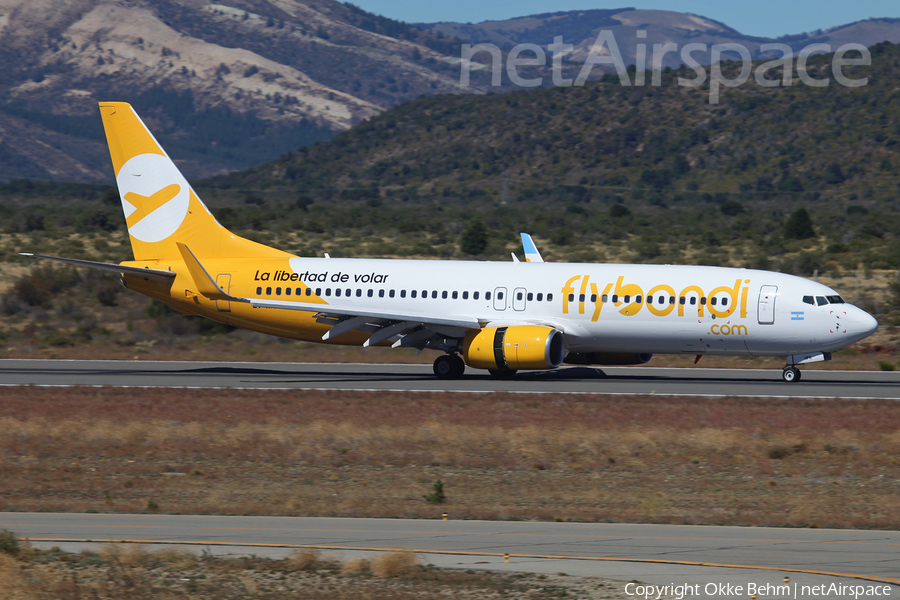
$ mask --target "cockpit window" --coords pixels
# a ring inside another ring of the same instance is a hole
[[[803,302],[810,305],[815,305],[814,297],[812,296],[803,296]]]
[[[829,303],[834,304],[841,304],[845,303],[844,299],[841,296],[837,295],[833,295],[831,296],[827,296],[827,299]]]
[[[825,297],[819,296],[816,297],[817,304],[818,306],[822,306],[827,304],[828,302]]]

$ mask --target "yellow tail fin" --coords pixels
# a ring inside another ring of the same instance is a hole
[[[233,234],[218,223],[130,105],[122,102],[100,103],[100,110],[132,246],[135,260],[182,260],[177,243],[187,244],[199,258],[260,258],[290,256],[284,252],[259,244]]]

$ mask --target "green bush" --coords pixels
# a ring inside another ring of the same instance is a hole
[[[444,494],[442,481],[439,479],[433,483],[433,492],[423,496],[426,501],[431,504],[442,504],[446,502],[446,495]]]
[[[4,529],[0,529],[0,552],[13,556],[19,556],[21,549],[18,538],[14,532]]]
[[[894,371],[895,369],[895,365],[887,361],[878,361],[878,364],[881,371]]]

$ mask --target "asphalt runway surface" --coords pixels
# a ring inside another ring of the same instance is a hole
[[[843,530],[579,523],[272,517],[18,513],[0,513],[0,528],[9,529],[43,547],[56,545],[72,551],[112,541],[189,545],[196,553],[206,549],[214,554],[252,554],[278,557],[300,548],[317,548],[345,558],[401,548],[415,551],[423,561],[442,566],[603,577],[627,581],[634,580],[660,585],[681,584],[783,585],[783,577],[789,577],[792,585],[817,585],[835,583],[850,585],[890,584],[891,595],[900,594],[900,532]],[[706,590],[698,597],[726,597]]]
[[[0,385],[163,387],[208,388],[376,390],[450,392],[480,392],[643,394],[703,396],[900,399],[900,372],[863,371],[804,371],[801,382],[789,383],[782,381],[780,370],[625,367],[564,367],[555,371],[521,372],[512,380],[496,379],[483,371],[471,369],[459,380],[437,380],[430,365],[310,363],[272,363],[145,361],[26,360],[0,360]]]

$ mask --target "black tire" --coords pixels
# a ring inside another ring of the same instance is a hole
[[[454,376],[456,369],[451,356],[445,355],[441,355],[433,362],[433,370],[438,379],[446,380],[455,378]]]
[[[518,371],[509,369],[502,369],[504,370],[496,369],[489,369],[489,374],[495,378],[504,379],[512,379]]]
[[[784,381],[790,383],[794,383],[799,382],[801,378],[801,374],[800,370],[794,367],[790,367],[783,370],[783,377]]]
[[[464,361],[461,357],[457,355],[452,355],[451,360],[454,368],[453,375],[453,379],[461,378],[465,371],[466,366]]]

